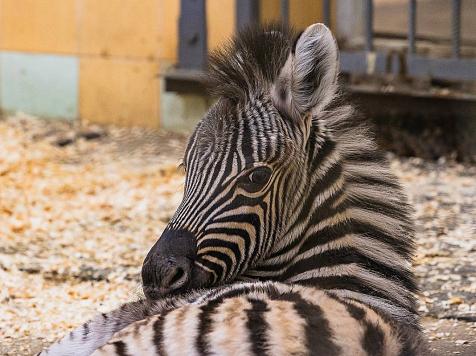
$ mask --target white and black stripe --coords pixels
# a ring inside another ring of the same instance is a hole
[[[206,297],[193,295],[175,301],[159,302],[142,301],[133,303],[108,314],[100,315],[87,324],[71,332],[70,336],[40,355],[130,355],[274,355],[415,355],[416,347],[410,339],[402,340],[399,330],[390,319],[383,317],[364,304],[313,288],[276,282],[252,282],[219,287]],[[137,321],[129,319],[124,327],[124,316],[136,315]],[[104,336],[99,340],[98,335]]]
[[[223,51],[212,55],[209,82],[219,99],[190,138],[184,158],[186,180],[183,200],[165,232],[185,231],[196,239],[196,254],[191,282],[174,293],[183,293],[200,286],[192,294],[130,304],[77,329],[69,340],[53,345],[49,355],[62,355],[69,347],[80,355],[87,355],[94,350],[100,355],[229,355],[420,355],[420,330],[415,298],[417,287],[410,263],[414,252],[413,225],[402,189],[358,114],[337,95],[338,53],[334,38],[323,25],[312,25],[297,38],[286,27],[271,27],[245,30]],[[193,276],[199,272],[211,277],[194,285]],[[256,172],[262,179],[251,179]]]

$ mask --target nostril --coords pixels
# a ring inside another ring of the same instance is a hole
[[[187,261],[174,262],[175,266],[170,266],[167,270],[162,272],[163,274],[159,276],[160,280],[160,284],[163,289],[166,293],[179,290],[183,288],[189,281],[191,269]]]
[[[172,278],[170,282],[170,286],[172,286],[177,282],[184,276],[185,272],[183,269],[184,268],[177,267],[175,271],[175,275]]]

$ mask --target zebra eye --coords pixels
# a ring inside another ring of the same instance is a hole
[[[267,167],[263,167],[255,170],[251,172],[248,176],[249,181],[254,184],[263,186],[267,183],[271,175],[271,171],[272,170]]]
[[[241,178],[239,182],[239,186],[246,191],[252,193],[256,193],[262,189],[268,182],[271,176],[272,172],[271,168],[265,167],[258,167],[246,175]]]

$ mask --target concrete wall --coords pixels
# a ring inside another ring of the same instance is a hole
[[[80,119],[102,124],[135,125],[157,128],[161,126],[161,113],[170,114],[170,108],[163,108],[160,74],[176,62],[178,39],[179,0],[0,0],[0,107],[6,112],[23,111],[30,114],[53,118]],[[235,0],[207,0],[208,38],[209,49],[214,49],[230,36],[235,28]],[[290,22],[300,28],[322,20],[322,1],[308,0],[290,0]],[[277,20],[280,16],[280,0],[261,0],[262,21]],[[174,99],[165,98],[165,105],[173,105]],[[186,108],[177,112],[189,112],[194,109]]]

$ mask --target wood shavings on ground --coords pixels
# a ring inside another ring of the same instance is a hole
[[[181,199],[184,176],[177,168],[184,140],[171,138],[162,133],[147,133],[142,130],[111,129],[95,140],[78,139],[69,145],[59,148],[55,143],[62,136],[80,129],[64,123],[52,124],[24,116],[0,122],[0,338],[1,346],[16,345],[20,348],[9,348],[11,353],[31,353],[31,345],[51,342],[61,336],[68,330],[86,321],[99,311],[107,311],[137,297],[140,292],[138,275],[143,258],[161,233]]]
[[[177,168],[185,146],[184,137],[143,129],[100,128],[95,126],[46,121],[23,115],[17,115],[0,122],[0,354],[22,355],[36,352],[98,313],[110,310],[140,296],[139,273],[143,258],[160,235],[181,200],[184,176]],[[415,267],[423,289],[420,305],[428,338],[437,355],[451,354],[470,355],[476,354],[476,185],[476,166],[466,166],[452,162],[427,162],[417,158],[401,159],[390,156],[393,168],[402,181],[414,207],[417,224],[418,252]]]

